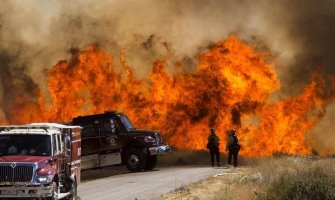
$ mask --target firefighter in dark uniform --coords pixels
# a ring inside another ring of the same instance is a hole
[[[235,130],[231,130],[230,132],[230,136],[228,138],[226,145],[226,151],[229,152],[228,159],[228,165],[231,165],[232,156],[234,160],[234,167],[237,167],[238,161],[238,153],[240,149],[239,139],[238,138]]]
[[[210,136],[209,134],[208,139],[207,148],[209,149],[211,157],[211,163],[213,167],[214,165],[214,156],[216,157],[217,165],[219,168],[220,166],[220,155],[219,148],[220,142],[219,138],[216,134],[214,128],[211,128],[210,131]]]

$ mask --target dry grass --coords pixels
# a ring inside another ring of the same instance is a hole
[[[179,199],[188,200],[200,200],[202,199],[211,200],[256,199],[268,199],[265,192],[269,191],[269,187],[282,178],[286,173],[286,177],[292,177],[292,181],[302,181],[306,180],[293,175],[308,173],[311,171],[319,170],[327,176],[332,177],[335,175],[335,158],[301,157],[280,156],[266,158],[245,160],[246,165],[232,170],[228,173],[222,174],[216,177],[211,177],[202,181],[179,189],[161,197],[161,200]],[[280,199],[283,197],[273,198],[274,199]]]

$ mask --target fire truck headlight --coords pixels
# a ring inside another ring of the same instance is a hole
[[[150,143],[156,142],[155,138],[154,138],[150,136],[146,137],[144,139],[145,142]]]
[[[53,177],[52,175],[47,175],[49,176],[39,176],[37,177],[37,181],[40,183],[47,183],[51,182],[51,181]]]

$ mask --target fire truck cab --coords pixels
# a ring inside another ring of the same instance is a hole
[[[31,198],[60,199],[65,197],[68,199],[76,199],[77,195],[77,186],[80,182],[80,169],[81,141],[80,126],[69,126],[53,123],[34,123],[34,124],[11,126],[0,126],[0,198]]]

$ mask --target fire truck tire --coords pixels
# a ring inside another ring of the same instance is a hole
[[[152,170],[156,167],[157,163],[157,155],[153,155],[155,156],[148,156],[146,160],[146,163],[145,170]]]
[[[51,200],[58,200],[59,188],[58,184],[56,183],[58,182],[53,182],[53,189],[52,196],[46,199]]]
[[[143,171],[145,168],[146,161],[146,157],[144,153],[141,149],[131,149],[126,152],[125,161],[125,163],[129,171],[130,170],[132,172],[136,172]]]

